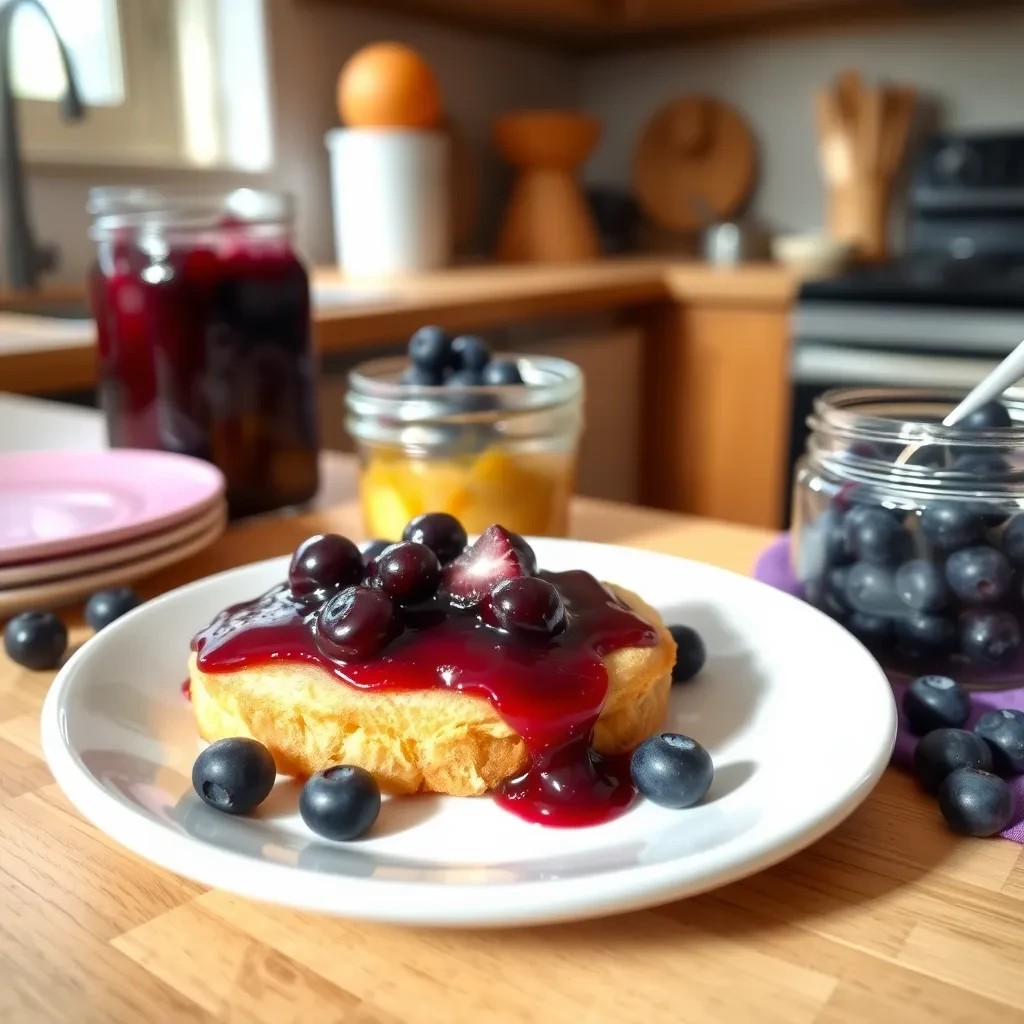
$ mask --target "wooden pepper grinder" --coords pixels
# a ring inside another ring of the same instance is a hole
[[[592,152],[600,136],[600,125],[597,119],[586,115],[564,111],[524,111],[501,116],[494,125],[494,143],[504,159],[517,168],[518,175],[506,209],[498,243],[498,258],[510,261],[567,262],[591,259],[599,254],[598,231],[574,173]]]

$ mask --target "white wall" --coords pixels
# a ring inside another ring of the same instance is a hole
[[[269,184],[292,190],[298,197],[299,242],[308,258],[321,264],[333,260],[327,157],[322,138],[327,129],[338,125],[334,88],[340,67],[351,53],[368,42],[394,38],[417,47],[434,69],[442,86],[447,113],[474,153],[481,189],[478,240],[489,241],[498,214],[505,173],[490,144],[490,123],[497,114],[513,108],[549,104],[573,104],[575,92],[574,66],[568,58],[526,45],[489,38],[325,0],[266,0],[275,124],[275,168],[264,180]],[[225,186],[254,183],[252,177],[194,172],[133,171],[102,168],[70,169],[29,168],[30,209],[39,239],[58,243],[62,251],[62,268],[45,281],[80,281],[91,261],[91,244],[87,238],[86,195],[90,185],[142,182]]]
[[[590,182],[627,183],[634,144],[646,118],[663,103],[682,94],[701,92],[728,100],[744,114],[757,137],[761,153],[761,177],[751,208],[777,227],[805,229],[820,226],[823,218],[823,190],[817,164],[812,99],[814,92],[840,69],[855,68],[871,78],[887,78],[916,86],[939,101],[942,124],[951,129],[1010,127],[1024,129],[1024,12],[1003,10],[924,21],[872,31],[797,34],[759,40],[755,38],[609,56],[585,62],[579,77],[579,100],[586,109],[604,118],[605,130],[601,146],[586,168]]]

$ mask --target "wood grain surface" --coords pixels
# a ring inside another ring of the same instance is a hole
[[[460,932],[351,923],[262,905],[202,887],[150,866],[82,822],[53,782],[39,752],[38,715],[51,675],[23,671],[0,657],[0,1023],[153,1024],[160,1022],[226,1022],[252,1024],[363,1024],[513,1022],[755,1024],[916,1024],[1024,1021],[1024,855],[1009,841],[959,839],[945,829],[933,804],[903,775],[890,770],[864,805],[828,837],[776,867],[707,895],[612,919],[520,930]],[[573,535],[691,556],[745,572],[771,534],[763,531],[583,500],[574,508]],[[354,506],[301,518],[269,518],[233,529],[214,549],[152,579],[142,589],[148,596],[219,569],[287,551],[314,529],[360,533]],[[77,613],[71,615],[73,643],[87,637]],[[834,709],[822,709],[822,722],[835,722]]]

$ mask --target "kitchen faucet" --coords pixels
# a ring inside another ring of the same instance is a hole
[[[8,0],[0,8],[0,220],[3,226],[8,288],[15,290],[30,290],[36,287],[40,273],[53,269],[57,263],[58,252],[55,246],[36,243],[30,223],[25,199],[24,172],[21,157],[19,128],[13,86],[13,57],[11,41],[12,27],[17,10],[26,5],[35,7],[47,22],[57,43],[66,81],[66,90],[60,102],[60,113],[65,121],[81,120],[85,113],[69,53],[49,13],[39,0]]]

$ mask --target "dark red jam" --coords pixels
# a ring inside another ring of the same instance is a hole
[[[567,628],[555,637],[521,640],[485,625],[473,611],[457,611],[434,603],[403,612],[404,631],[375,658],[365,662],[340,663],[322,654],[313,635],[315,611],[298,603],[284,584],[252,601],[229,607],[192,641],[203,672],[225,672],[275,661],[313,661],[350,685],[365,690],[402,690],[451,689],[487,699],[498,713],[524,740],[532,760],[525,774],[506,783],[496,795],[500,803],[524,819],[554,826],[583,826],[608,820],[623,812],[634,795],[626,758],[604,758],[591,748],[592,729],[605,703],[609,679],[601,656],[624,647],[648,647],[657,644],[657,632],[585,571],[538,574],[558,588],[567,612]]]

